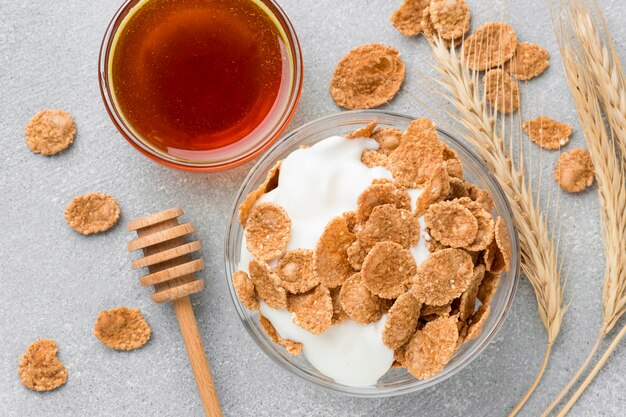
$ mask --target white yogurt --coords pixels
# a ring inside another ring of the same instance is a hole
[[[292,222],[290,240],[286,249],[314,249],[326,225],[331,219],[348,211],[356,210],[358,197],[376,178],[392,178],[390,171],[383,167],[368,168],[361,161],[361,154],[364,149],[377,149],[378,144],[372,139],[347,139],[335,136],[319,142],[311,147],[294,151],[282,163],[277,187],[260,198],[258,202],[274,202],[284,208]],[[379,321],[365,325],[349,320],[333,326],[321,334],[315,335],[294,324],[288,311],[274,309],[261,302],[261,313],[269,319],[282,337],[303,343],[303,352],[311,364],[322,373],[340,383],[352,386],[372,386],[390,369],[393,359],[393,351],[382,343],[382,331],[386,318],[385,314]],[[420,217],[420,241],[409,250],[418,265],[429,256],[424,220]],[[253,257],[247,250],[244,238],[242,245],[239,269],[248,271],[248,263]],[[412,188],[409,192],[414,210],[421,190]]]

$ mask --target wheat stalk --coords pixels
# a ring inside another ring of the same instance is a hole
[[[584,362],[568,383],[543,413],[545,417],[555,408],[586,370],[602,341],[624,313],[626,308],[626,245],[623,238],[626,232],[626,119],[626,78],[607,28],[605,20],[595,0],[588,2],[581,0],[560,0],[557,11],[555,1],[551,0],[553,22],[560,48],[567,80],[578,112],[587,145],[592,156],[600,196],[604,251],[606,260],[602,305],[603,321],[598,337]],[[626,332],[625,325],[587,377],[558,415],[565,415],[571,408],[601,368]],[[613,136],[609,136],[603,117],[600,102],[603,108]],[[598,31],[598,27],[603,29],[603,39]]]
[[[559,333],[566,308],[563,304],[563,293],[556,247],[546,219],[541,213],[538,199],[534,197],[529,184],[525,179],[523,158],[519,158],[517,164],[512,160],[513,146],[512,136],[515,131],[519,132],[511,121],[511,129],[508,135],[503,122],[499,128],[497,113],[489,111],[484,98],[480,93],[478,81],[478,74],[470,69],[462,54],[458,55],[454,48],[448,49],[440,39],[435,39],[431,44],[437,72],[440,78],[435,79],[440,94],[449,104],[454,111],[449,113],[462,128],[462,135],[479,153],[498,179],[510,204],[520,240],[522,269],[534,289],[540,317],[547,332],[547,340],[544,358],[535,380],[522,399],[510,414],[515,415],[524,405],[540,381],[549,359],[553,344]]]

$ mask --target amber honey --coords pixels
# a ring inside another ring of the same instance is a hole
[[[164,152],[192,160],[196,155],[228,146],[246,138],[269,118],[278,99],[281,83],[289,69],[284,54],[285,49],[282,35],[273,19],[253,0],[147,0],[138,4],[123,21],[113,44],[109,70],[111,86],[116,107],[135,135]]]

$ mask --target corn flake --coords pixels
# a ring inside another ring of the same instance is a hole
[[[417,219],[413,213],[407,210],[401,209],[397,209],[393,204],[384,204],[374,208],[362,229],[355,234],[357,238],[363,248],[369,249],[379,242],[391,241],[396,243],[407,249],[417,244],[419,237],[420,226]]]
[[[103,232],[108,230],[116,224],[120,215],[120,208],[118,202],[109,194],[93,192],[88,194],[76,196],[68,205],[65,210],[65,218],[68,225],[76,231],[82,234],[86,235]]]
[[[419,216],[424,214],[428,208],[433,204],[443,200],[449,195],[450,189],[450,179],[445,165],[440,165],[434,169],[428,182],[416,202],[416,215]]]
[[[416,274],[416,267],[415,262],[410,252],[397,243],[391,242],[379,242],[370,250],[363,263],[361,274],[363,282],[368,289],[374,294],[382,298],[391,299],[396,298],[406,291],[409,280]]]
[[[429,4],[430,0],[403,0],[401,6],[394,12],[390,18],[390,20],[394,27],[404,36],[414,36],[419,34],[422,30],[421,20],[422,12]]]
[[[514,77],[519,80],[529,80],[538,76],[548,68],[549,64],[549,53],[543,48],[535,44],[527,42],[521,42],[517,44],[514,57],[505,63],[503,69]]]
[[[555,170],[555,179],[558,184],[564,191],[572,193],[579,192],[587,188],[592,185],[595,177],[592,159],[589,151],[582,149],[574,149],[569,152],[562,153],[557,163]]]
[[[292,314],[293,323],[314,334],[320,334],[327,330],[331,325],[333,316],[333,302],[328,288],[319,284],[316,288],[303,294],[289,295],[287,308]]]
[[[467,334],[464,339],[465,343],[475,339],[479,336],[483,329],[485,323],[489,316],[490,312],[490,306],[486,304],[482,304],[478,309],[471,317],[470,324],[467,329]]]
[[[279,261],[275,269],[277,275],[281,282],[282,287],[293,294],[297,294],[304,293],[312,289],[318,285],[319,281],[314,272],[313,265],[313,251],[306,249],[294,249],[286,252]]]
[[[433,253],[421,264],[412,280],[411,287],[412,292],[418,301],[427,304],[435,306],[441,306],[449,303],[454,299],[460,296],[470,285],[473,274],[473,270],[474,266],[470,255],[462,249],[443,249]]]
[[[443,201],[430,206],[424,215],[424,219],[430,235],[435,239],[448,246],[455,247],[463,247],[472,243],[476,239],[478,228],[478,224],[477,220],[469,209],[456,201]]]
[[[33,153],[37,153],[48,156],[58,153],[67,148],[72,144],[76,133],[76,126],[71,116],[66,111],[58,110],[44,109],[33,116],[29,121],[25,129],[25,136],[26,144]]]
[[[476,237],[471,244],[465,246],[466,250],[475,252],[483,250],[487,248],[494,238],[494,222],[491,214],[484,209],[482,204],[471,200],[472,199],[466,197],[458,200],[456,200],[470,211],[477,221],[478,227]]]
[[[491,300],[497,291],[500,281],[501,275],[500,273],[494,273],[486,271],[478,289],[477,297],[481,302],[483,304],[490,304]]]
[[[254,206],[246,223],[245,233],[247,250],[252,254],[262,260],[269,261],[279,256],[285,251],[291,235],[291,221],[286,211],[278,204],[266,202],[267,203],[260,203]]]
[[[356,130],[356,131],[350,133],[345,136],[347,139],[364,138],[371,138],[374,130],[378,124],[378,122],[376,121],[372,121],[365,126]]]
[[[483,86],[486,99],[492,107],[502,113],[514,113],[520,106],[520,92],[518,83],[509,75],[500,69],[492,69],[487,72],[483,79]]]
[[[485,269],[484,265],[475,265],[471,282],[471,283],[466,291],[461,295],[459,307],[459,318],[462,322],[466,320],[474,313],[476,300],[477,298],[480,286],[485,274]]]
[[[266,262],[258,259],[252,259],[249,264],[249,269],[250,277],[254,285],[258,297],[266,302],[268,306],[277,309],[284,309],[287,305],[287,295],[285,290],[281,285],[281,281],[277,275]]]
[[[58,347],[55,341],[51,339],[39,339],[28,346],[27,352],[20,356],[19,360],[18,373],[24,386],[35,391],[48,391],[53,390],[64,384],[67,379],[67,371],[64,365],[57,357]]]
[[[444,318],[440,318],[428,323],[420,330],[416,331],[410,340],[406,348],[404,364],[409,372],[415,377],[420,380],[429,378],[442,370],[448,362],[456,350],[456,346],[459,335],[456,316]]]
[[[395,128],[381,128],[374,130],[371,137],[376,140],[379,145],[378,153],[379,152],[383,154],[388,155],[400,145],[402,138],[402,132]]]
[[[245,199],[238,208],[238,219],[242,227],[245,227],[248,218],[251,211],[260,197],[266,193],[277,187],[281,163],[282,163],[282,160],[276,163],[268,172],[264,181],[259,187],[247,195]]]
[[[542,116],[539,116],[534,119],[524,122],[523,127],[524,130],[529,136],[532,141],[544,149],[555,150],[567,144],[572,133],[572,128],[569,124],[562,123],[550,118]]]
[[[319,240],[315,248],[314,261],[314,270],[320,282],[328,288],[333,288],[340,285],[353,274],[353,270],[348,259],[347,250],[356,239],[354,234],[349,231],[346,220],[341,217],[336,217],[328,223]]]
[[[469,67],[474,70],[481,71],[500,66],[513,57],[517,46],[517,38],[514,30],[510,25],[500,22],[489,22],[479,28],[464,41],[464,56],[467,61]]]
[[[357,273],[344,282],[340,291],[340,302],[344,312],[352,319],[363,324],[374,322],[380,319],[385,309],[385,306],[380,299],[365,286],[360,273]]]
[[[404,188],[400,188],[391,183],[380,183],[368,186],[359,196],[357,200],[356,221],[359,225],[366,222],[376,207],[387,204],[392,204],[398,209],[402,209],[411,210],[411,200],[409,194]]]
[[[244,271],[236,271],[232,278],[234,288],[242,304],[248,309],[256,312],[259,308],[259,303],[256,297],[256,292],[254,286],[252,282]]]
[[[390,309],[383,329],[382,336],[383,343],[391,349],[396,349],[404,345],[411,337],[416,329],[420,313],[421,304],[409,293],[402,293],[395,301]]]
[[[429,6],[430,18],[436,31],[443,39],[450,40],[455,40],[462,37],[470,28],[470,9],[464,0],[431,0]]]
[[[119,350],[132,350],[143,346],[149,339],[151,335],[151,329],[139,309],[132,309],[125,307],[120,307],[109,310],[102,311],[98,317],[94,327],[94,334],[102,344],[112,349]]]
[[[303,345],[299,342],[287,339],[283,339],[278,333],[269,319],[262,315],[259,315],[259,318],[261,326],[264,331],[273,342],[285,348],[288,353],[294,356],[299,356],[302,350]]]

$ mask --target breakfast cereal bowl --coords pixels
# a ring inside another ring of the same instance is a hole
[[[235,308],[250,336],[272,360],[298,377],[327,389],[352,396],[373,398],[393,396],[417,391],[434,385],[452,376],[470,364],[488,345],[504,322],[513,299],[519,277],[519,246],[509,206],[500,186],[485,164],[463,144],[438,128],[439,139],[457,154],[463,165],[465,179],[490,193],[494,204],[493,216],[500,216],[511,241],[510,268],[501,275],[500,283],[490,303],[491,311],[479,336],[463,344],[452,356],[443,370],[421,381],[402,368],[391,368],[372,385],[362,386],[340,383],[322,373],[308,361],[304,353],[293,357],[282,347],[274,343],[267,335],[260,324],[258,311],[249,311],[240,301],[233,283],[233,276],[240,268],[244,232],[238,218],[238,209],[249,194],[263,183],[268,172],[278,162],[300,148],[310,146],[332,136],[344,136],[376,120],[379,127],[391,127],[404,131],[415,118],[409,116],[382,111],[369,110],[345,112],[315,120],[289,133],[264,154],[249,173],[235,199],[230,218],[225,243],[225,260],[226,278]]]

